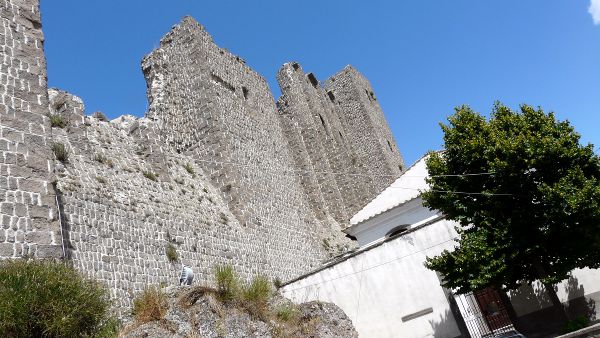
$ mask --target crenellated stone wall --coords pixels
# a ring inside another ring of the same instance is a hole
[[[0,147],[4,153],[0,169],[1,224],[0,257],[65,257],[79,270],[107,284],[120,309],[129,306],[133,294],[151,284],[175,284],[182,264],[193,267],[197,282],[211,284],[214,265],[231,264],[246,280],[259,273],[285,281],[317,267],[327,259],[354,246],[341,232],[351,216],[400,173],[401,155],[387,153],[385,141],[396,147],[378,105],[351,95],[355,91],[372,88],[357,71],[335,75],[344,86],[325,90],[311,73],[307,76],[296,62],[284,65],[278,76],[283,94],[277,106],[266,81],[240,58],[215,45],[210,35],[193,18],[186,18],[162,39],[160,46],[141,62],[147,82],[150,107],[144,119],[126,115],[108,122],[101,114],[86,116],[83,101],[70,93],[47,88],[43,41],[37,0],[0,1],[3,30],[0,84],[3,90],[0,108]],[[65,147],[65,156],[54,156],[52,146]],[[177,252],[177,260],[169,259],[168,251]],[[358,135],[366,131],[372,136]]]
[[[0,147],[1,154],[0,163],[0,257],[17,257],[21,256],[50,257],[58,258],[62,256],[62,238],[55,205],[55,194],[52,182],[52,160],[50,123],[48,117],[48,99],[46,79],[46,64],[43,46],[44,38],[41,28],[41,21],[38,1],[10,0],[1,0],[0,5]]]

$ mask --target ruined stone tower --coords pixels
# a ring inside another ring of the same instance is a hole
[[[285,281],[317,267],[326,260],[352,247],[341,231],[352,216],[400,174],[403,162],[368,81],[350,66],[332,77],[322,87],[313,74],[306,75],[297,63],[284,64],[278,75],[283,94],[277,105],[265,80],[240,58],[215,45],[209,33],[192,18],[185,18],[162,39],[160,46],[141,62],[147,82],[150,107],[145,118],[123,116],[109,122],[100,115],[84,116],[84,101],[66,92],[47,88],[38,0],[0,2],[4,33],[0,78],[3,91],[0,121],[4,163],[0,165],[2,229],[0,233],[0,257],[18,257],[28,254],[68,258],[76,268],[108,285],[119,306],[126,307],[134,293],[153,283],[174,283],[182,262],[193,268],[200,283],[212,283],[213,266],[231,263],[244,279],[259,273]],[[55,159],[51,145],[63,146],[69,159]],[[167,257],[166,250],[176,250],[177,260]],[[51,126],[49,117],[63,122]]]
[[[297,166],[300,170],[299,176],[306,194],[316,214],[324,218],[329,213],[341,224],[346,224],[351,217],[402,173],[403,161],[381,109],[378,105],[369,82],[360,73],[350,66],[328,79],[324,89],[319,83],[313,73],[305,74],[299,63],[288,63],[281,68],[277,76],[283,95],[278,101],[279,117]]]

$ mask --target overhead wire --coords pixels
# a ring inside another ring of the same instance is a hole
[[[276,174],[272,172],[269,174],[282,175],[290,174],[295,176],[302,175],[343,175],[357,177],[364,177],[375,178],[388,177],[397,179],[401,177],[408,178],[447,177],[460,177],[483,176],[495,175],[495,172],[487,172],[454,174],[432,175],[392,175],[376,174],[372,173],[366,174],[342,172],[305,170],[286,167],[280,167],[276,170]],[[216,165],[222,165],[226,164],[241,168],[246,167],[255,168],[260,167],[248,161],[248,163],[242,163],[230,161],[222,161],[193,158],[188,158],[184,155],[179,156],[162,152],[162,156],[168,157],[179,160],[190,160],[195,162],[199,162]],[[448,191],[443,190],[427,190],[432,192],[441,193],[469,195],[504,196],[513,196],[513,194],[492,193],[480,192]],[[117,149],[130,151],[133,149],[125,149],[122,147],[111,144],[107,147],[97,143],[95,145],[105,149]],[[389,188],[420,191],[421,189],[397,186],[393,186]],[[82,154],[78,156],[84,157]]]
[[[362,266],[360,270],[349,273],[326,280],[295,288],[291,289],[285,290],[285,292],[291,292],[323,284],[354,275],[377,268],[378,267],[389,264],[394,262],[428,250],[433,248],[455,240],[460,237],[453,237],[449,239],[422,249],[410,253],[405,255],[396,257],[390,260],[364,268]]]

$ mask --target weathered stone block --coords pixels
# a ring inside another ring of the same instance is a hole
[[[32,232],[28,232],[25,236],[25,241],[29,243],[35,243],[41,245],[47,245],[51,244],[51,236],[49,232],[45,231],[30,231]]]
[[[14,255],[14,244],[10,243],[0,243],[0,256],[3,257],[13,257]]]
[[[59,245],[37,245],[37,247],[35,253],[35,257],[40,258],[62,258],[63,254],[62,251],[62,247]]]

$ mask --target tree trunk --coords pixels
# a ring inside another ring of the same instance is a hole
[[[558,297],[553,285],[547,283],[543,283],[543,284],[548,295],[556,312],[565,322],[569,320],[569,317],[564,306]]]
[[[553,285],[548,283],[543,283],[545,290],[549,297],[552,304],[552,307],[559,318],[565,322],[569,321],[569,317],[564,306],[558,297]],[[538,277],[540,281],[547,276],[547,274],[541,263],[535,263],[534,266],[536,270]]]

